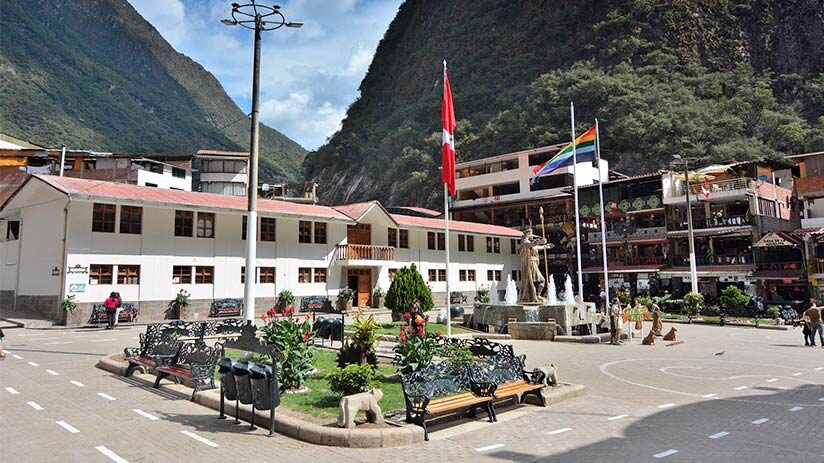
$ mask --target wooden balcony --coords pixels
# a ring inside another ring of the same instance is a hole
[[[336,260],[365,260],[388,261],[393,261],[395,248],[390,246],[382,246],[347,244],[345,245],[337,245]]]

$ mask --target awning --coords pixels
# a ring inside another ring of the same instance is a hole
[[[752,279],[767,280],[795,280],[804,278],[804,269],[784,269],[782,270],[758,270],[752,274]]]
[[[792,235],[799,236],[813,236],[824,235],[824,227],[814,227],[812,228],[803,228],[797,229],[792,232]]]
[[[735,227],[693,230],[693,236],[714,236],[736,234],[736,233],[747,234],[751,233],[751,226],[737,226]],[[684,230],[682,231],[671,231],[667,233],[670,238],[681,238],[689,236],[688,230]]]
[[[770,232],[763,236],[753,247],[761,248],[784,247],[798,247],[803,243],[800,239],[786,232]]]

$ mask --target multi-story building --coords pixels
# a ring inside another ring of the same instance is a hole
[[[472,297],[480,287],[488,287],[492,281],[501,281],[521,269],[514,241],[522,235],[512,228],[451,220],[450,239],[446,244],[443,219],[390,213],[377,201],[333,207],[260,199],[257,260],[255,272],[245,272],[245,201],[243,197],[194,192],[162,190],[126,184],[44,175],[30,176],[0,210],[0,262],[0,303],[59,321],[65,317],[59,302],[71,294],[77,299],[80,321],[87,321],[93,304],[102,302],[112,290],[120,292],[124,301],[138,304],[143,320],[163,319],[169,303],[182,288],[190,293],[195,316],[205,317],[212,300],[243,296],[243,283],[247,273],[256,280],[257,307],[262,311],[271,306],[280,290],[289,289],[300,299],[307,296],[335,297],[346,285],[357,291],[357,305],[370,304],[375,288],[388,289],[395,271],[414,262],[440,301],[446,296],[445,246],[450,245],[450,289]]]
[[[802,250],[804,266],[815,297],[821,299],[824,295],[823,287],[824,283],[824,152],[812,152],[788,157],[797,163],[798,178],[794,178],[794,192],[797,198],[801,212],[801,228],[794,232],[795,236],[802,239]]]
[[[245,196],[248,185],[248,172],[249,152],[210,150],[203,149],[196,152],[195,159],[199,169],[199,178],[198,187],[199,191],[234,196]]]
[[[769,301],[777,301],[803,287],[801,277],[795,279],[779,278],[770,272],[759,275],[760,271],[775,270],[764,258],[757,263],[754,245],[770,232],[792,232],[798,225],[798,218],[791,199],[792,191],[776,184],[774,172],[791,166],[777,161],[748,161],[725,165],[713,165],[690,172],[690,188],[688,196],[684,173],[670,172],[662,174],[662,188],[666,222],[668,244],[665,249],[670,267],[659,272],[660,286],[679,296],[690,289],[690,267],[688,241],[687,200],[692,210],[697,273],[700,292],[711,298],[718,297],[722,288],[733,283],[752,295],[761,294]]]

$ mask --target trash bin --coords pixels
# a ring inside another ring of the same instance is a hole
[[[236,364],[237,362],[229,358],[224,358],[218,362],[218,372],[222,387],[222,391],[226,399],[231,400],[237,400],[237,389],[232,369]]]
[[[247,405],[253,403],[251,388],[249,365],[245,362],[237,362],[231,367],[236,387],[237,399],[242,403]]]
[[[264,364],[256,363],[249,367],[253,400],[256,409],[261,410],[269,410],[273,407],[277,407],[280,401],[279,388],[273,375],[272,367]]]

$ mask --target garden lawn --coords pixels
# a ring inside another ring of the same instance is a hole
[[[401,322],[383,323],[378,331],[379,334],[392,335],[398,335],[401,327],[406,322],[399,321]],[[427,333],[439,333],[445,336],[446,332],[446,325],[437,323],[427,323],[426,328]],[[464,329],[456,324],[452,324],[452,333],[454,334],[468,332]]]
[[[307,379],[306,386],[310,388],[308,392],[289,394],[282,394],[280,407],[321,418],[334,420],[338,417],[340,397],[330,391],[328,382],[324,376],[326,372],[336,367],[336,358],[337,352],[324,349],[316,349],[313,365],[318,369],[318,373]],[[392,411],[405,409],[402,388],[394,366],[379,364],[378,369],[380,388],[383,392],[384,396],[379,404],[384,413]],[[232,358],[240,358],[241,351],[229,349],[226,355]]]

